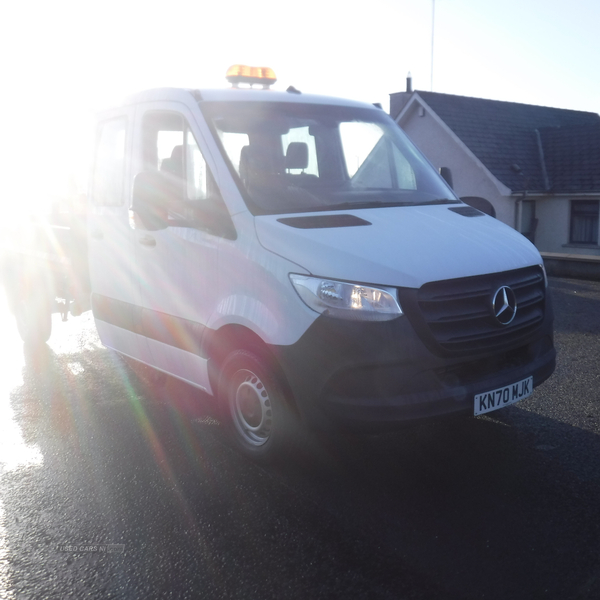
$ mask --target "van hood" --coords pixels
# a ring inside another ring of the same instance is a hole
[[[539,252],[524,236],[495,219],[462,205],[431,205],[425,206],[358,209],[352,211],[256,216],[255,222],[258,239],[263,247],[297,264],[316,276],[370,284],[417,288],[427,282],[505,271],[543,263]]]

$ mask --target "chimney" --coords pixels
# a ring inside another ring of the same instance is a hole
[[[411,73],[409,71],[406,81],[406,92],[397,92],[390,94],[390,116],[395,120],[401,111],[411,98],[413,94],[412,81]]]

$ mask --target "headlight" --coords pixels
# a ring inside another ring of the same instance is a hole
[[[382,287],[378,288],[352,283],[298,275],[290,273],[290,279],[301,299],[312,309],[319,313],[338,318],[354,320],[375,321],[391,320],[403,314],[397,299],[397,293],[394,288]]]

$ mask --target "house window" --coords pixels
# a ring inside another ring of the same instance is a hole
[[[600,201],[581,201],[571,201],[571,215],[570,238],[570,243],[593,244],[598,244],[598,233],[599,213]]]

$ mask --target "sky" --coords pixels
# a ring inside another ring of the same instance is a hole
[[[234,63],[273,67],[279,80],[274,88],[285,89],[290,85],[306,92],[379,102],[388,110],[390,93],[405,90],[407,73],[411,72],[415,89],[589,111],[600,113],[600,35],[600,2],[594,0],[306,0],[292,2],[268,0],[161,0],[21,0],[3,3],[0,12],[0,45],[2,84],[0,120],[3,142],[0,146],[0,161],[11,182],[10,196],[24,201],[84,184],[94,112],[115,103],[128,94],[148,88],[168,86],[197,88],[226,87],[224,73]]]

